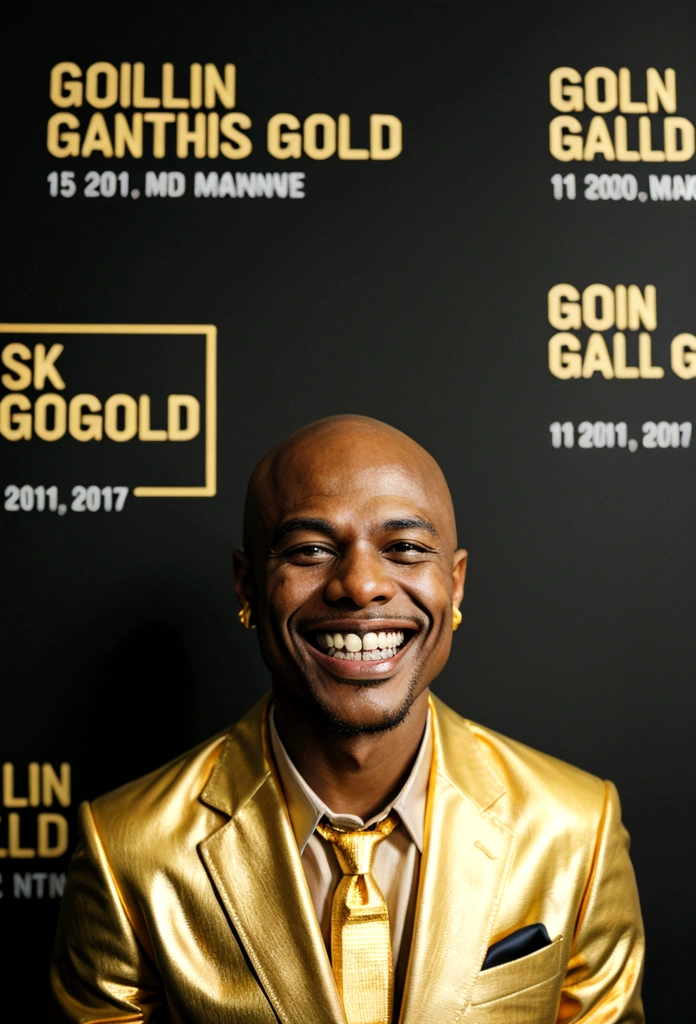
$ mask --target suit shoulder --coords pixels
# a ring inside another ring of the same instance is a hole
[[[217,761],[230,730],[225,730],[163,766],[110,792],[99,797],[91,803],[91,807],[97,830],[102,836],[137,827],[137,831],[146,830],[147,825],[154,828],[160,819],[167,816],[167,809],[175,804],[183,806],[197,801]]]
[[[590,826],[594,828],[598,826],[603,813],[607,796],[607,784],[600,778],[586,771],[463,717],[447,708],[448,730],[462,729],[473,738],[477,749],[507,791],[507,798],[514,809],[528,808],[533,804],[543,816]]]
[[[557,793],[564,801],[570,798],[579,799],[583,805],[599,805],[600,811],[605,799],[605,782],[596,775],[553,756],[537,750],[521,742],[496,732],[469,720],[468,725],[478,742],[508,777],[513,775],[530,784],[541,787],[551,793]]]

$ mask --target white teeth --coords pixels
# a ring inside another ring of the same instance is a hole
[[[403,631],[383,632],[368,632],[362,637],[354,633],[318,633],[316,637],[317,646],[331,657],[336,657],[342,660],[361,661],[384,660],[393,657],[404,642],[405,638]]]
[[[372,632],[369,632],[363,636],[362,643],[362,649],[365,651],[375,651],[378,647],[378,637],[376,633]]]

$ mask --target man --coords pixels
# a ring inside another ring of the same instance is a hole
[[[466,552],[457,548],[453,508],[444,476],[430,455],[400,432],[375,420],[345,415],[320,421],[293,435],[263,459],[251,477],[245,514],[244,551],[235,553],[235,576],[243,626],[256,626],[272,694],[231,729],[164,768],[80,809],[82,834],[63,902],[51,977],[59,1021],[130,1021],[250,1024],[456,1024],[523,1024],[641,1022],[642,924],[616,790],[599,779],[462,719],[429,694],[429,687],[447,661],[464,587]]]

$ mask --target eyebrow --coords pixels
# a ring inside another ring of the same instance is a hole
[[[283,523],[273,538],[273,545],[276,545],[287,536],[292,533],[300,531],[310,531],[322,533],[335,538],[337,535],[337,530],[332,524],[325,520],[313,517],[296,517]]]
[[[329,522],[320,518],[310,517],[296,517],[283,523],[273,538],[274,547],[290,534],[299,531],[310,531],[323,533],[333,538],[337,538],[338,530]],[[427,520],[419,517],[411,517],[407,518],[394,518],[381,523],[375,532],[387,532],[412,529],[422,529],[439,540],[439,535],[434,525]]]
[[[427,520],[419,517],[401,518],[389,520],[381,524],[380,530],[387,531],[394,531],[412,529],[422,529],[439,539],[439,535],[434,525]]]

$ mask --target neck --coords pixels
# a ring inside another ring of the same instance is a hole
[[[429,690],[425,690],[414,702],[406,718],[395,728],[377,733],[365,733],[346,736],[330,732],[306,707],[288,698],[284,692],[274,689],[274,719],[280,738],[295,766],[310,787],[333,812],[351,814],[367,820],[395,798],[406,780],[417,755],[427,718]]]

